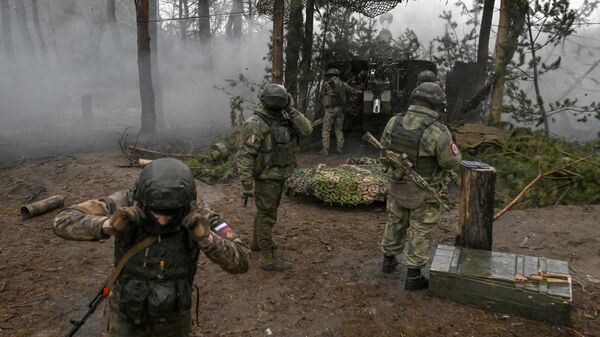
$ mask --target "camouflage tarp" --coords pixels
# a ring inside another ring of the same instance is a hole
[[[287,182],[287,193],[313,196],[327,204],[335,204],[347,206],[370,204],[376,201],[384,201],[389,187],[382,165],[376,160],[371,158],[361,158],[357,159],[349,159],[346,163],[336,167],[329,167],[324,164],[319,164],[316,168],[296,169]]]

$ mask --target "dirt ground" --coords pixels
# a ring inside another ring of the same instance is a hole
[[[384,205],[354,209],[332,208],[307,200],[294,200],[284,196],[274,237],[293,266],[291,270],[281,273],[267,273],[258,268],[258,256],[254,254],[250,271],[242,275],[228,275],[205,258],[201,258],[196,282],[200,297],[199,324],[193,328],[195,336],[269,336],[328,336],[600,336],[600,282],[600,206],[560,206],[542,209],[509,212],[494,224],[494,250],[569,260],[573,275],[574,308],[571,327],[564,327],[493,313],[428,296],[426,292],[407,292],[403,290],[404,269],[387,276],[381,273],[381,255],[378,246],[385,222]],[[98,152],[71,156],[55,156],[25,162],[0,170],[0,336],[63,336],[70,328],[69,319],[80,319],[86,306],[111,270],[113,242],[78,242],[64,241],[52,233],[51,222],[55,212],[24,221],[19,218],[19,208],[26,202],[57,194],[65,195],[67,205],[102,196],[132,185],[140,171],[136,168],[116,167],[127,163],[117,152]],[[242,208],[240,183],[201,186],[205,198],[246,239],[250,238],[254,207]],[[106,325],[106,317],[102,306],[80,332],[79,336],[102,336]],[[457,215],[454,211],[444,215],[437,237],[440,242],[452,244]],[[318,158],[313,154],[303,154],[300,159],[301,165],[307,166]],[[331,156],[329,162],[341,161],[341,156]]]

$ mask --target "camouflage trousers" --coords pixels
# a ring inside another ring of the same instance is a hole
[[[191,330],[191,310],[181,315],[163,322],[159,320],[149,322],[142,325],[135,325],[121,317],[118,311],[113,308],[109,308],[108,337],[189,337]]]
[[[441,208],[438,202],[426,200],[422,205],[415,209],[409,209],[401,206],[395,198],[388,194],[387,203],[387,222],[385,227],[381,246],[385,255],[396,255],[401,254],[406,246],[407,250],[405,264],[407,267],[416,268],[422,268],[427,264],[429,257],[429,253],[433,234],[441,214]]]
[[[343,127],[344,123],[344,113],[342,107],[338,106],[333,108],[328,108],[325,112],[323,119],[322,126],[322,144],[324,149],[329,149],[330,141],[330,136],[332,127],[333,127],[337,143],[337,149],[342,151],[344,143]]]
[[[265,249],[269,249],[274,246],[274,242],[272,238],[272,234],[274,226],[277,221],[277,212],[281,199],[285,180],[255,180],[254,188],[256,209],[257,209],[254,222],[253,239],[257,243],[261,250]]]

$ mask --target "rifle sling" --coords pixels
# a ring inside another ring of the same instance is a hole
[[[155,237],[148,237],[137,243],[125,253],[123,257],[122,257],[111,275],[109,280],[106,284],[103,290],[103,295],[105,298],[109,295],[111,290],[125,266],[131,258],[143,250],[149,247],[157,241],[159,237],[153,236]]]

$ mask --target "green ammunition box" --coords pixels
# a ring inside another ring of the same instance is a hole
[[[506,253],[479,250],[443,245],[438,245],[430,270],[430,283],[429,290],[432,295],[496,312],[565,325],[569,324],[572,305],[572,285],[567,262],[537,257]]]

